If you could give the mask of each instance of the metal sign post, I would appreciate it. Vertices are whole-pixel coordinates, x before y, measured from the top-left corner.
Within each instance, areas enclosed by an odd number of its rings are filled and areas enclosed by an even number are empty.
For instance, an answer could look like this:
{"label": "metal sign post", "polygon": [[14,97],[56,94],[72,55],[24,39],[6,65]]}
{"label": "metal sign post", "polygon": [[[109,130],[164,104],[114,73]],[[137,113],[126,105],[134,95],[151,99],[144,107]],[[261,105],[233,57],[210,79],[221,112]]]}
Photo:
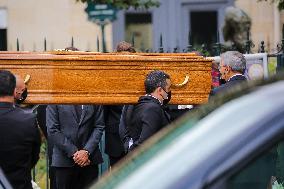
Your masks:
{"label": "metal sign post", "polygon": [[113,7],[107,4],[96,4],[93,2],[88,2],[87,7],[85,10],[85,11],[88,15],[88,20],[93,22],[100,26],[102,34],[102,44],[103,52],[106,52],[105,37],[105,25],[115,20],[116,18],[116,14],[117,10]]}

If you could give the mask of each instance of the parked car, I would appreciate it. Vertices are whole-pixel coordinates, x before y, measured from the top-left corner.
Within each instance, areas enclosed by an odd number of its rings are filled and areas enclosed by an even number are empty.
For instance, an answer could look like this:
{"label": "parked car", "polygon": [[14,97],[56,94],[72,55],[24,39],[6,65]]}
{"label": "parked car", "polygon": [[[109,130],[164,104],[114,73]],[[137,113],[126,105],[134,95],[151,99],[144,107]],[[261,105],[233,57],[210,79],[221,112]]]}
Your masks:
{"label": "parked car", "polygon": [[12,189],[12,187],[4,174],[1,168],[0,169],[0,189]]}
{"label": "parked car", "polygon": [[265,189],[279,184],[284,181],[284,80],[277,78],[273,78],[268,81],[258,82],[239,87],[226,95],[218,96],[205,106],[201,106],[195,112],[191,112],[180,120],[160,132],[152,138],[143,146],[135,151],[127,158],[95,184],[92,188],[101,189],[111,188],[126,189],[157,189],[161,188],[178,189],[236,189],[240,188],[245,189]]}

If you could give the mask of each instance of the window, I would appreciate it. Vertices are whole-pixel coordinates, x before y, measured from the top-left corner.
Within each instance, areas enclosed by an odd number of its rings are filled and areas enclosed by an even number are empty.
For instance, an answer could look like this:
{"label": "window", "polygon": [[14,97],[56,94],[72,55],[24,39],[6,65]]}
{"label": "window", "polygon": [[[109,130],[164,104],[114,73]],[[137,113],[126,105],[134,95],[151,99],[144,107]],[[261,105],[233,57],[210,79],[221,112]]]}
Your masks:
{"label": "window", "polygon": [[135,46],[135,48],[142,51],[152,48],[152,17],[150,13],[127,13],[125,16],[126,23],[125,27],[125,39],[128,43],[132,41],[132,36],[134,36]]}
{"label": "window", "polygon": [[201,47],[202,44],[211,45],[216,42],[217,34],[217,12],[215,11],[192,11],[194,12],[190,12],[190,17],[192,41],[194,47]]}
{"label": "window", "polygon": [[0,29],[0,51],[7,51],[7,29]]}
{"label": "window", "polygon": [[280,142],[271,149],[256,159],[238,173],[228,179],[226,186],[226,188],[233,189],[264,189],[269,188],[269,185],[275,183],[275,178],[278,183],[284,183],[284,142],[283,140]]}
{"label": "window", "polygon": [[0,8],[0,51],[6,51],[7,49],[7,10],[2,8]]}

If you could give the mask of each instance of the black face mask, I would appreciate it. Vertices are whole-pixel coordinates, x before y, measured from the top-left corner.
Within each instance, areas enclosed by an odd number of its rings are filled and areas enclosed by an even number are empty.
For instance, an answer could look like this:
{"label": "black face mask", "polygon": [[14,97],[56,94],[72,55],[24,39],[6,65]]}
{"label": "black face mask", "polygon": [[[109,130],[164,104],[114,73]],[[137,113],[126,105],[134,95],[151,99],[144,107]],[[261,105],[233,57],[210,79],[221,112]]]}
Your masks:
{"label": "black face mask", "polygon": [[20,99],[15,99],[16,103],[16,104],[20,104],[24,102],[28,95],[28,92],[26,87],[22,94]]}
{"label": "black face mask", "polygon": [[167,99],[164,99],[163,101],[163,105],[167,105],[170,101],[171,99],[171,92],[170,90],[167,94]]}

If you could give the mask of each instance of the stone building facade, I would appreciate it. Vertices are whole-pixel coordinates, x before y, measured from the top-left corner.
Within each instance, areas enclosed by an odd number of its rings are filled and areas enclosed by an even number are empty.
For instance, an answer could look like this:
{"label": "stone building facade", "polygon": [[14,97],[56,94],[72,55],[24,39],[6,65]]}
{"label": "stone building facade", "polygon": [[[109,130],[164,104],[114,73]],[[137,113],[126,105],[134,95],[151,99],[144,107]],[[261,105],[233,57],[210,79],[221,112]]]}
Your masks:
{"label": "stone building facade", "polygon": [[[172,51],[176,46],[181,50],[187,47],[189,30],[191,34],[191,43],[198,45],[202,43],[214,43],[217,39],[218,30],[221,43],[223,41],[222,32],[222,27],[224,23],[224,15],[226,7],[234,5],[245,11],[252,19],[251,37],[257,46],[262,40],[266,43],[268,51],[272,51],[280,41],[282,36],[282,25],[284,22],[284,14],[277,9],[276,6],[267,2],[257,2],[257,0],[161,0],[161,6],[158,8],[153,8],[149,10],[136,10],[118,11],[116,21],[107,25],[105,29],[107,50],[112,51],[117,43],[122,40],[131,41],[133,35],[135,38],[135,47],[138,49],[150,49],[157,50],[160,45],[160,35],[163,35],[163,45],[165,50]],[[101,48],[101,32],[100,27],[88,20],[87,15],[85,11],[86,5],[72,0],[27,0],[23,1],[13,0],[0,0],[0,50],[16,50],[16,40],[19,39],[19,44],[20,50],[35,51],[43,51],[45,37],[47,41],[47,50],[57,49],[61,49],[71,45],[71,38],[74,37],[74,46],[84,51],[97,51],[97,38],[99,39]],[[253,50],[257,52],[257,47]]]}

